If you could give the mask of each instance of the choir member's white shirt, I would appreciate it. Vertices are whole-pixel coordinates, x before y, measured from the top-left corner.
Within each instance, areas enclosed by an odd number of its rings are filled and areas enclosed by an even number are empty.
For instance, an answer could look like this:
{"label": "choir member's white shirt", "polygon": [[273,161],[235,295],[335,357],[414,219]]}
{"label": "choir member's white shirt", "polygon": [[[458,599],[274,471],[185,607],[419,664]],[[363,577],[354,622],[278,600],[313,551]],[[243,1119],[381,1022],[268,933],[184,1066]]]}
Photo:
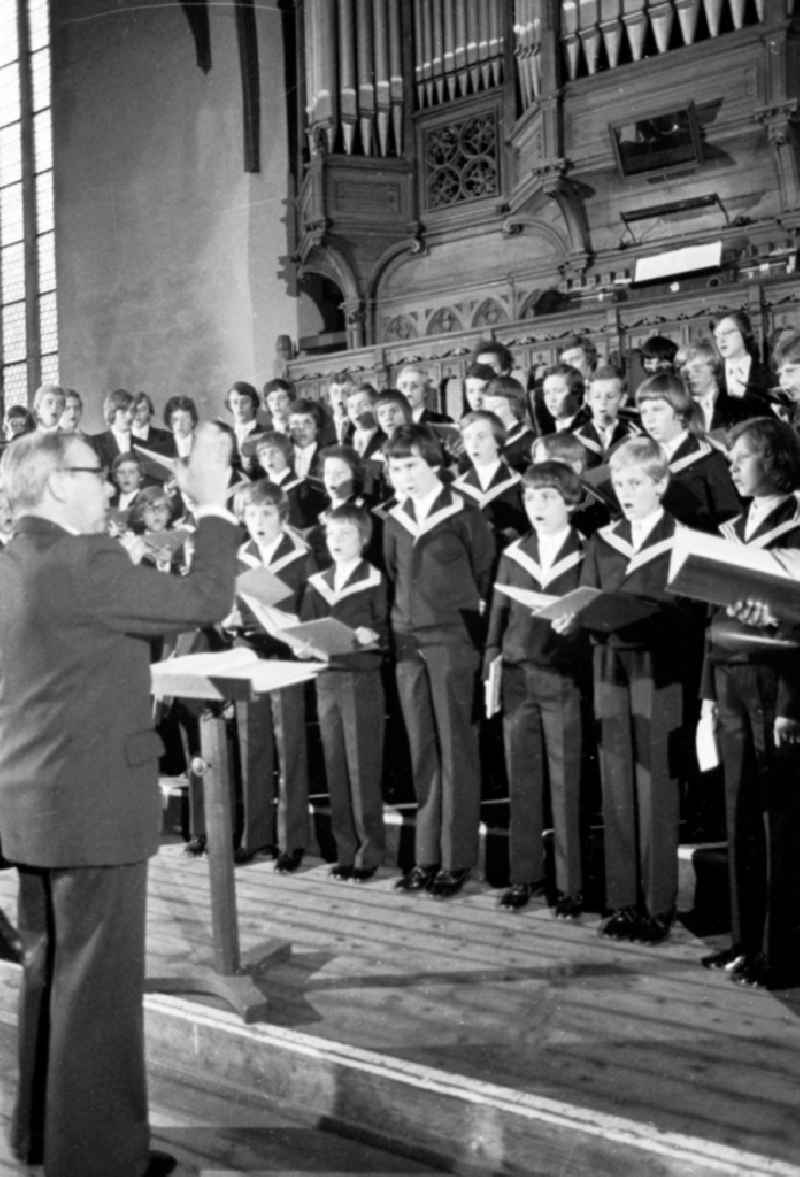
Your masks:
{"label": "choir member's white shirt", "polygon": [[257,428],[257,419],[252,420],[244,423],[236,423],[233,428],[237,444],[237,448],[240,452],[243,443]]}
{"label": "choir member's white shirt", "polygon": [[501,465],[499,457],[495,462],[479,466],[475,464],[474,468],[482,491],[486,491],[491,482]]}
{"label": "choir member's white shirt", "polygon": [[733,359],[726,359],[725,366],[726,389],[729,395],[737,397],[744,396],[749,377],[752,360],[750,354]]}
{"label": "choir member's white shirt", "polygon": [[663,509],[660,507],[640,520],[631,520],[632,547],[637,551],[641,548],[645,541],[663,517],[664,513]]}
{"label": "choir member's white shirt", "polygon": [[687,439],[689,435],[687,431],[682,431],[679,435],[668,442],[664,442],[660,443],[667,457],[667,461],[672,461],[674,455]]}
{"label": "choir member's white shirt", "polygon": [[339,564],[334,564],[334,591],[339,592],[344,586],[352,574],[360,564],[362,557]]}
{"label": "choir member's white shirt", "polygon": [[542,569],[549,569],[555,562],[556,558],[563,547],[569,535],[570,530],[568,526],[553,534],[537,532],[539,552],[539,564]]}
{"label": "choir member's white shirt", "polygon": [[194,437],[194,432],[187,435],[182,435],[174,434],[174,439],[178,457],[185,458],[189,456],[192,449]]}
{"label": "choir member's white shirt", "polygon": [[442,491],[442,484],[438,483],[435,488],[422,498],[412,500],[417,523],[422,522],[430,513],[434,503]]}
{"label": "choir member's white shirt", "polygon": [[317,449],[317,443],[315,442],[307,446],[303,447],[294,446],[294,465],[296,476],[301,479],[307,477],[309,472],[314,455]]}
{"label": "choir member's white shirt", "polygon": [[118,510],[127,510],[139,492],[135,489],[134,491],[120,494],[118,502]]}
{"label": "choir member's white shirt", "polygon": [[263,546],[258,545],[259,557],[265,566],[271,563],[274,556],[284,537],[284,533],[280,532],[277,538],[270,543]]}
{"label": "choir member's white shirt", "polygon": [[765,518],[785,501],[786,495],[779,494],[759,496],[753,498],[749,507],[745,526],[744,537],[746,541],[755,533]]}
{"label": "choir member's white shirt", "polygon": [[130,432],[119,432],[111,430],[120,453],[127,453],[131,451],[132,447],[132,436]]}

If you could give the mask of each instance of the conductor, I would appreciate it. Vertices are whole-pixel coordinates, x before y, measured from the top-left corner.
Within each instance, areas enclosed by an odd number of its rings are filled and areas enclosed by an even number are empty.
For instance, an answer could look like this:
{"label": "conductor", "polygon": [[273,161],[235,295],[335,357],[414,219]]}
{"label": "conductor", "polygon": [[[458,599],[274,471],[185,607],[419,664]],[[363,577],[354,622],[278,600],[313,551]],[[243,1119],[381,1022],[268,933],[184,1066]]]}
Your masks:
{"label": "conductor", "polygon": [[149,637],[218,621],[232,606],[237,528],[225,508],[229,454],[227,439],[211,424],[199,431],[183,487],[198,507],[193,570],[184,578],[171,578],[132,564],[120,544],[104,535],[105,478],[94,449],[77,435],[36,433],[22,438],[2,455],[0,479],[10,498],[16,521],[13,538],[0,555],[0,825],[5,856],[19,867],[19,927],[24,957],[18,1021],[19,1079],[11,1142],[15,1154],[27,1164],[44,1164],[45,1177],[157,1177],[174,1167],[174,1158],[150,1152],[143,1042],[143,993],[147,859],[157,851],[160,819],[157,762],[162,747],[150,720]]}

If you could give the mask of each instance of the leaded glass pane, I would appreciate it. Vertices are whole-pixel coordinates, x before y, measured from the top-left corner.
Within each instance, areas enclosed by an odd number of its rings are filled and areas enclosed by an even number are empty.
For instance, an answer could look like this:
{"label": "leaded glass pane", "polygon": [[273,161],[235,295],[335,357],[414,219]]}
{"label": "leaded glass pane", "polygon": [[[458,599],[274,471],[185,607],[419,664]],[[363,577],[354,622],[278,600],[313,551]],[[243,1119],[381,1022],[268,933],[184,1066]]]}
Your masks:
{"label": "leaded glass pane", "polygon": [[36,51],[49,43],[49,33],[48,0],[29,0],[28,4],[29,20],[29,41],[31,51]]}
{"label": "leaded glass pane", "polygon": [[59,376],[58,353],[52,353],[41,357],[41,383],[53,383],[57,384],[59,381]]}
{"label": "leaded glass pane", "polygon": [[31,59],[33,102],[33,110],[38,111],[50,105],[50,51],[48,47],[36,53],[32,54]]}
{"label": "leaded glass pane", "polygon": [[27,363],[8,365],[3,367],[3,385],[5,406],[7,410],[11,404],[21,404],[27,406]]}
{"label": "leaded glass pane", "polygon": [[38,173],[52,168],[51,111],[47,109],[40,112],[34,116],[34,170]]}
{"label": "leaded glass pane", "polygon": [[56,350],[58,345],[57,330],[57,308],[55,291],[40,296],[39,304],[40,316],[40,346],[42,352],[52,352]]}
{"label": "leaded glass pane", "polygon": [[18,54],[17,19],[17,0],[0,0],[0,64],[5,64],[16,59]]}
{"label": "leaded glass pane", "polygon": [[20,124],[16,123],[0,129],[0,187],[21,180],[21,157]]}
{"label": "leaded glass pane", "polygon": [[24,301],[2,307],[3,357],[5,361],[12,362],[24,359],[27,353],[26,342],[26,314]]}
{"label": "leaded glass pane", "polygon": [[0,242],[7,244],[21,241],[24,233],[23,216],[22,185],[18,183],[0,190]]}
{"label": "leaded glass pane", "polygon": [[0,252],[0,300],[4,304],[25,298],[25,280],[24,245],[20,243],[4,247]]}
{"label": "leaded glass pane", "polygon": [[42,233],[53,231],[54,224],[53,171],[48,171],[36,176],[35,180],[36,188],[36,216],[37,232]]}
{"label": "leaded glass pane", "polygon": [[20,116],[20,105],[19,72],[18,65],[14,63],[0,68],[0,125],[4,126],[19,120]]}
{"label": "leaded glass pane", "polygon": [[55,288],[56,282],[55,243],[54,233],[51,232],[38,237],[37,242],[38,272],[39,292],[49,291]]}

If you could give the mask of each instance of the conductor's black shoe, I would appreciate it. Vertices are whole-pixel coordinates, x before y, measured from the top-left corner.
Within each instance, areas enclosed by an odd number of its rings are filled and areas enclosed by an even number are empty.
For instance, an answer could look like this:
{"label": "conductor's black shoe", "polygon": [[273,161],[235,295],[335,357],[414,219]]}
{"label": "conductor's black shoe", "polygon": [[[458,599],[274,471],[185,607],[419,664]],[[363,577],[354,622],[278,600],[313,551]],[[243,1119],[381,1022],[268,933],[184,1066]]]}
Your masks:
{"label": "conductor's black shoe", "polygon": [[280,873],[292,873],[296,871],[301,864],[304,856],[304,849],[296,849],[290,852],[281,852],[276,860],[274,864],[274,870]]}
{"label": "conductor's black shoe", "polygon": [[728,948],[701,957],[701,964],[706,968],[716,970],[724,970],[730,972],[744,964],[747,959],[740,945],[734,945]]}
{"label": "conductor's black shoe", "polygon": [[168,1177],[177,1167],[178,1163],[176,1158],[170,1154],[159,1150],[150,1150],[148,1164],[143,1174],[143,1177]]}
{"label": "conductor's black shoe", "polygon": [[413,892],[425,890],[430,890],[439,871],[438,865],[424,866],[415,865],[395,882],[395,888],[402,890]]}
{"label": "conductor's black shoe", "polygon": [[633,906],[614,910],[600,930],[602,935],[621,940],[633,940],[637,938],[640,925],[640,915]]}
{"label": "conductor's black shoe", "polygon": [[184,853],[189,856],[198,857],[207,852],[207,839],[206,835],[198,835],[185,844],[184,849]]}
{"label": "conductor's black shoe", "polygon": [[329,871],[330,876],[336,879],[344,881],[349,880],[354,876],[354,866],[345,864],[335,864]]}
{"label": "conductor's black shoe", "polygon": [[518,910],[527,905],[533,892],[533,885],[526,883],[515,883],[510,886],[502,895],[499,900],[499,906],[512,910]]}
{"label": "conductor's black shoe", "polygon": [[23,953],[22,941],[18,931],[11,923],[4,912],[0,908],[0,957],[15,963],[22,963]]}
{"label": "conductor's black shoe", "polygon": [[577,918],[582,914],[583,909],[582,905],[583,901],[581,894],[569,895],[559,893],[556,899],[554,913],[556,917],[568,919]]}
{"label": "conductor's black shoe", "polygon": [[377,871],[378,867],[372,867],[370,868],[354,868],[352,872],[352,879],[356,882],[363,883],[374,877]]}
{"label": "conductor's black shoe", "polygon": [[432,895],[439,898],[448,898],[454,896],[462,889],[470,874],[470,869],[441,870],[435,877],[430,888]]}

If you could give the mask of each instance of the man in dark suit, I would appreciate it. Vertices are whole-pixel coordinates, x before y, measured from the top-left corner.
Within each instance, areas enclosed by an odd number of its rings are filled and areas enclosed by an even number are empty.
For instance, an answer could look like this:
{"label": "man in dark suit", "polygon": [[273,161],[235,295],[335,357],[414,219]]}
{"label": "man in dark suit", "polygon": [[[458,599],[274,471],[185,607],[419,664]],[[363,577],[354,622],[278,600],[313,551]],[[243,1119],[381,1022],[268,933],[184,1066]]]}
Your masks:
{"label": "man in dark suit", "polygon": [[134,397],[126,389],[115,389],[104,398],[103,413],[107,428],[104,432],[92,435],[89,440],[103,466],[109,471],[115,459],[122,453],[132,452],[134,442],[132,431],[134,416],[133,407]]}
{"label": "man in dark suit", "polygon": [[171,578],[132,564],[122,547],[104,534],[105,485],[96,451],[82,438],[58,434],[26,436],[4,453],[0,471],[16,516],[15,536],[0,555],[0,820],[4,852],[19,870],[19,922],[25,957],[19,1008],[19,1081],[11,1147],[28,1164],[44,1163],[45,1177],[156,1177],[172,1170],[175,1159],[150,1152],[143,1047],[142,1006],[147,859],[157,850],[160,819],[157,766],[161,743],[152,726],[149,675],[149,638],[216,622],[228,612],[232,599],[238,527],[224,507],[228,478],[228,442],[209,424],[198,441],[185,479],[198,519],[193,570],[184,578]]}
{"label": "man in dark suit", "polygon": [[439,424],[452,423],[452,418],[437,410],[428,408],[427,403],[430,392],[430,384],[428,375],[415,364],[406,364],[397,375],[396,385],[398,389],[406,398],[411,406],[413,424]]}
{"label": "man in dark suit", "polygon": [[134,396],[133,411],[132,442],[134,446],[140,446],[155,453],[171,458],[175,456],[176,452],[174,439],[171,431],[158,427],[151,423],[155,413],[155,408],[152,400],[147,393],[140,391]]}

